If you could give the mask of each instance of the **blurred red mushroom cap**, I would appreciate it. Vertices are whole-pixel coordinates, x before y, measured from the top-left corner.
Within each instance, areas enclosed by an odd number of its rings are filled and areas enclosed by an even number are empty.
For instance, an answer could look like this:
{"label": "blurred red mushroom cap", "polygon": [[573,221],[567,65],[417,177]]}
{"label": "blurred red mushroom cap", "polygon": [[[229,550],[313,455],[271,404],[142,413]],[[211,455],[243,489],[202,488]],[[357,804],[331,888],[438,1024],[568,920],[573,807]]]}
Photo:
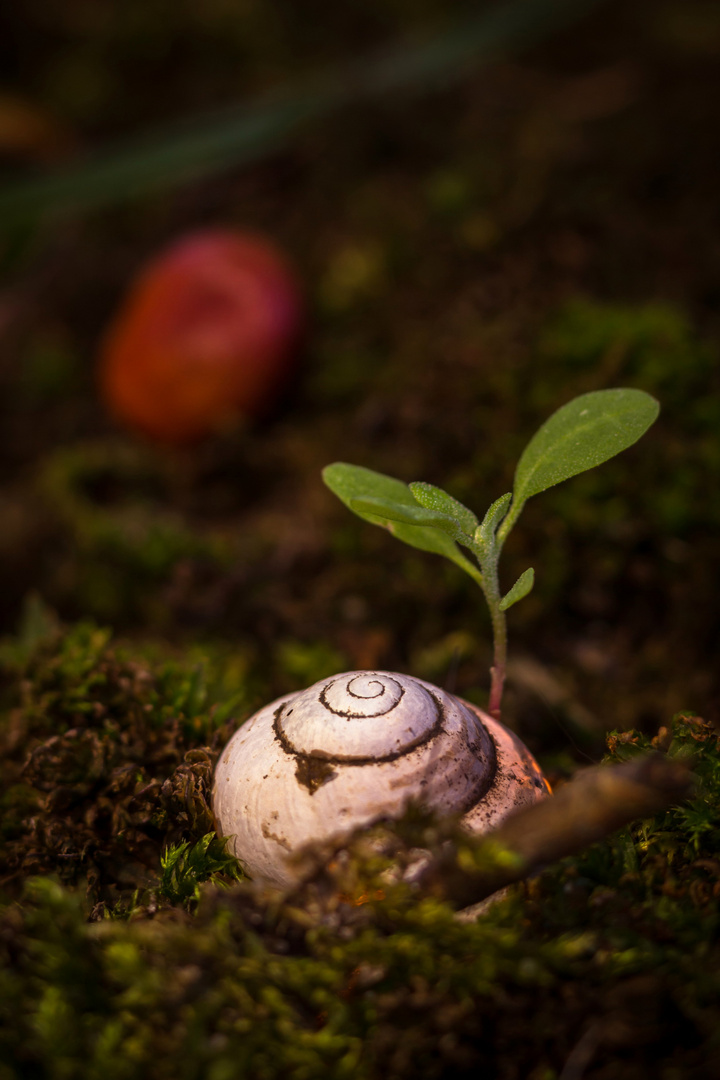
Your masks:
{"label": "blurred red mushroom cap", "polygon": [[297,356],[303,320],[302,292],[293,272],[281,253],[268,241],[253,234],[216,230],[192,234],[176,242],[150,262],[137,278],[108,331],[100,353],[100,389],[107,406],[120,422],[157,440],[177,444],[196,441],[228,425],[239,416],[258,417],[266,413],[282,393]]}

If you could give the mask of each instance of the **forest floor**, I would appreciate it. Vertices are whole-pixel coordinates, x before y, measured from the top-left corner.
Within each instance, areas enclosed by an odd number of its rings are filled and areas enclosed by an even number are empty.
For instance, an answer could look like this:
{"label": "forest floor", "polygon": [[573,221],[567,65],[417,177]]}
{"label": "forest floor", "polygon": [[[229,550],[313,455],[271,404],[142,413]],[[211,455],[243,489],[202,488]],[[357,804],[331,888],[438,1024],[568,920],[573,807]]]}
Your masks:
{"label": "forest floor", "polygon": [[[180,770],[187,749],[211,740],[205,713],[182,680],[143,690],[143,671],[206,659],[211,695],[230,694],[237,719],[278,695],[343,669],[376,668],[413,673],[482,704],[487,698],[491,631],[480,597],[455,569],[403,546],[349,514],[321,483],[320,469],[336,459],[441,486],[479,513],[511,486],[514,467],[527,439],[553,410],[579,393],[611,386],[637,386],[659,398],[661,417],[641,443],[607,465],[533,500],[509,543],[502,573],[506,588],[529,565],[536,567],[536,589],[509,615],[511,667],[504,718],[528,742],[554,782],[602,755],[607,731],[637,729],[651,738],[681,710],[720,724],[718,485],[720,477],[720,124],[720,21],[711,2],[609,3],[542,43],[431,91],[343,109],[254,165],[117,206],[7,230],[0,237],[0,634],[12,635],[22,621],[25,637],[4,646],[3,701],[25,716],[11,738],[48,739],[49,695],[68,693],[54,620],[86,624],[73,639],[87,670],[69,675],[74,703],[93,664],[102,664],[111,691],[200,720],[169,749],[153,741],[148,762]],[[0,20],[16,57],[9,88],[52,113],[70,145],[85,147],[191,110],[220,105],[384,41],[390,35],[443,23],[436,5],[352,4],[332,18],[314,3],[275,5],[249,4],[241,27],[225,5],[130,4],[116,20],[55,0]],[[116,427],[97,398],[96,369],[102,336],[133,274],[162,246],[183,232],[218,225],[264,233],[288,253],[304,284],[309,315],[301,365],[274,414],[260,424],[243,423],[187,450],[160,448]],[[148,880],[125,865],[125,878],[90,896],[100,914]],[[35,825],[33,856],[23,873],[57,873],[57,850]],[[111,654],[86,621],[113,628],[123,656]],[[51,757],[32,774],[45,793],[63,760]],[[179,840],[186,824],[166,791],[164,807]],[[155,859],[163,828],[155,820],[150,846]],[[200,798],[195,834],[207,824]],[[7,887],[18,886],[17,852]],[[195,761],[192,784],[208,778]]]}

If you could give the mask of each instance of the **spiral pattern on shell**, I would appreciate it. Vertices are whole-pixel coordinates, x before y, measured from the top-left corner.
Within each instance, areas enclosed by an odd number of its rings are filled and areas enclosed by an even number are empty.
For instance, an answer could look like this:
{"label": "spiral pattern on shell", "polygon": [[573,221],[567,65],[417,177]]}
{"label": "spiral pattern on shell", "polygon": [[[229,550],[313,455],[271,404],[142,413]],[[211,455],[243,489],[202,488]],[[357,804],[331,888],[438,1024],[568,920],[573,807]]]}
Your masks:
{"label": "spiral pattern on shell", "polygon": [[275,729],[286,749],[295,754],[305,754],[338,762],[362,764],[389,760],[407,752],[436,735],[441,728],[445,706],[438,696],[417,680],[397,677],[385,672],[350,672],[312,687],[296,696],[290,704],[280,707],[276,716]]}
{"label": "spiral pattern on shell", "polygon": [[345,672],[268,705],[237,730],[218,761],[212,800],[220,830],[252,876],[287,886],[298,872],[287,858],[313,841],[325,841],[382,818],[399,816],[412,799],[441,814],[462,814],[472,829],[485,830],[519,802],[534,800],[543,784],[538,767],[520,742],[499,724],[469,704],[424,681],[394,672]]}

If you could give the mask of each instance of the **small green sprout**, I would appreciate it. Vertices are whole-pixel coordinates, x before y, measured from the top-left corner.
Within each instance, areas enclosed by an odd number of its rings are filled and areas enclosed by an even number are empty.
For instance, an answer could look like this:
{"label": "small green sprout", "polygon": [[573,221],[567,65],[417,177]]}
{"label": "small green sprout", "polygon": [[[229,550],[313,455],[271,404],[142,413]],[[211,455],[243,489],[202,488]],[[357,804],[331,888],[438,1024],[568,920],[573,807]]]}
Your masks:
{"label": "small green sprout", "polygon": [[243,875],[237,859],[226,850],[227,838],[221,838],[214,832],[210,832],[193,844],[186,841],[168,847],[161,858],[161,873],[158,894],[171,903],[191,906],[200,898],[200,883],[211,880],[220,886],[228,881],[240,881]]}
{"label": "small green sprout", "polygon": [[[497,718],[500,714],[507,659],[506,611],[533,589],[534,570],[529,567],[503,596],[499,584],[498,563],[503,544],[529,498],[561,482],[603,463],[635,443],[650,427],[659,414],[659,403],[644,391],[622,388],[602,390],[581,395],[557,410],[538,430],[523,452],[515,472],[513,491],[500,497],[490,507],[481,522],[474,513],[443,490],[427,483],[406,483],[368,469],[340,462],[329,465],[322,471],[325,484],[359,517],[388,529],[394,536],[414,547],[442,555],[463,569],[481,588],[489,608],[495,644],[488,711]],[[474,561],[465,556],[458,544],[470,552]]]}

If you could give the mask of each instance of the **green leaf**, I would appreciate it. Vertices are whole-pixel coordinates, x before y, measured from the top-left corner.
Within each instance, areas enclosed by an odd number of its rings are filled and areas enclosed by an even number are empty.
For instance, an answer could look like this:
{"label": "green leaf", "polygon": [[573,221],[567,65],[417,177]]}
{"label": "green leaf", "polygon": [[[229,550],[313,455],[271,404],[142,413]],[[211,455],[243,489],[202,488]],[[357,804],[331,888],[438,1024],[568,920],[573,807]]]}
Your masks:
{"label": "green leaf", "polygon": [[416,503],[412,506],[378,498],[356,498],[350,500],[348,505],[354,512],[366,517],[380,517],[396,523],[398,522],[415,526],[425,526],[440,529],[456,541],[472,546],[472,535],[468,535],[458,524],[454,517],[424,507]]}
{"label": "green leaf", "polygon": [[395,537],[416,548],[440,554],[454,562],[477,580],[479,573],[476,568],[460,551],[447,532],[432,526],[412,524],[390,519],[385,511],[378,512],[358,508],[362,500],[381,500],[392,505],[396,511],[399,506],[416,511],[421,510],[407,485],[396,479],[363,467],[337,462],[325,467],[322,473],[324,482],[337,497],[351,510],[368,522],[387,528]]}
{"label": "green leaf", "polygon": [[389,499],[351,499],[349,504],[351,510],[358,514],[389,518],[391,522],[403,522],[407,525],[429,525],[440,530],[445,525],[452,525],[451,519],[443,514],[435,514],[430,510],[426,510],[422,507],[408,507],[402,503],[393,501]]}
{"label": "green leaf", "polygon": [[413,482],[408,487],[419,504],[429,510],[450,518],[456,523],[461,532],[471,539],[479,523],[474,513],[457,500],[438,487],[424,482]]}
{"label": "green leaf", "polygon": [[512,587],[499,603],[499,610],[505,611],[517,602],[522,599],[532,590],[534,583],[534,568],[528,568],[517,580]]}
{"label": "green leaf", "polygon": [[512,497],[512,493],[507,493],[495,500],[486,513],[482,523],[477,529],[474,535],[475,542],[486,547],[493,544],[495,532],[505,517]]}
{"label": "green leaf", "polygon": [[418,526],[426,526],[440,528],[447,532],[456,527],[453,520],[445,515],[437,514],[418,505],[413,506],[397,503],[387,499],[365,497],[367,498],[351,498],[348,504],[350,509],[362,516],[378,517],[392,521]]}
{"label": "green leaf", "polygon": [[659,413],[659,403],[645,392],[634,389],[608,389],[581,395],[556,411],[541,427],[524,450],[515,473],[513,500],[513,517],[528,498],[580,473],[601,464],[633,444],[647,431]]}

